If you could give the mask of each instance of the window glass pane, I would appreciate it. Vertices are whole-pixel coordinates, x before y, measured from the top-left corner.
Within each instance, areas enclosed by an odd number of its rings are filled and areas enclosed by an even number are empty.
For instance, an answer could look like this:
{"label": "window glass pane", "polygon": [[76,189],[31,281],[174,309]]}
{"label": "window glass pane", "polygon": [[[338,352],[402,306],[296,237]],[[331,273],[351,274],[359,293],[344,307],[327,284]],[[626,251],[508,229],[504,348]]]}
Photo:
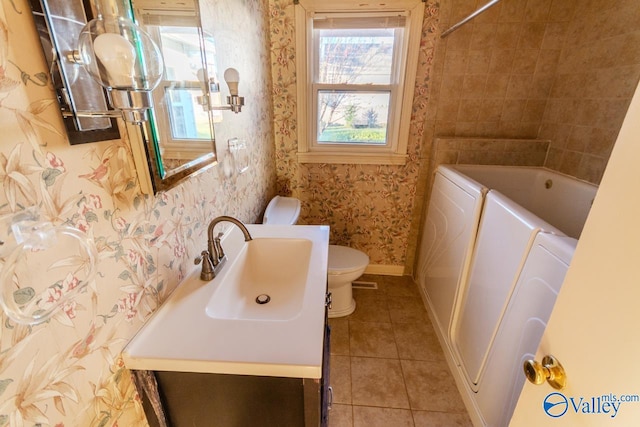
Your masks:
{"label": "window glass pane", "polygon": [[392,66],[395,29],[316,29],[315,31],[318,43],[317,83],[346,84],[390,84],[392,80]]}
{"label": "window glass pane", "polygon": [[211,137],[208,113],[199,105],[197,98],[202,96],[202,90],[177,87],[167,87],[165,90],[165,95],[164,99],[167,104],[167,109],[169,113],[172,137],[175,139],[210,139]]}
{"label": "window glass pane", "polygon": [[387,125],[389,113],[390,92],[386,91],[373,92],[351,91],[328,91],[320,90],[318,94],[318,106],[317,139],[318,143],[357,144],[364,144],[385,145],[387,141]]}
{"label": "window glass pane", "polygon": [[[203,96],[202,81],[203,59],[201,43],[202,39],[198,28],[194,26],[157,26],[157,33],[160,39],[160,44],[165,62],[165,93],[164,100],[170,119],[171,137],[176,140],[193,139],[211,139],[211,134],[209,122],[209,114],[201,107],[198,98]],[[215,47],[211,36],[205,35],[205,55],[209,77],[215,77]]]}

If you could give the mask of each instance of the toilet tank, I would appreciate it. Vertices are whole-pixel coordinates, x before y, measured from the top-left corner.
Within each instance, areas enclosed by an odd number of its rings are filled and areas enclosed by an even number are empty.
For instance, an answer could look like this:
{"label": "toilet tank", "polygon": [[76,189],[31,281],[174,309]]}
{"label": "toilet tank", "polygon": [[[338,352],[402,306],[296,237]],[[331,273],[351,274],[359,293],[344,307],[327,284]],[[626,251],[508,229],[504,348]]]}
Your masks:
{"label": "toilet tank", "polygon": [[275,196],[269,203],[266,209],[263,220],[263,224],[278,225],[292,225],[296,224],[299,217],[301,204],[299,199],[290,197]]}

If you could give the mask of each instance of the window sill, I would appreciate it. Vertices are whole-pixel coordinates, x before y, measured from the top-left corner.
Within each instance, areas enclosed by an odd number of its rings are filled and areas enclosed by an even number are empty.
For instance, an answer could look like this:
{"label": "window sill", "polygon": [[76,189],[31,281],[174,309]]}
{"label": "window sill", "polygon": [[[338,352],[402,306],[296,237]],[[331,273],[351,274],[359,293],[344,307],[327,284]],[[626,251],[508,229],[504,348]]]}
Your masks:
{"label": "window sill", "polygon": [[330,152],[299,152],[297,155],[299,163],[317,163],[340,164],[360,164],[383,165],[402,165],[406,164],[407,155],[403,154],[375,153],[352,153]]}

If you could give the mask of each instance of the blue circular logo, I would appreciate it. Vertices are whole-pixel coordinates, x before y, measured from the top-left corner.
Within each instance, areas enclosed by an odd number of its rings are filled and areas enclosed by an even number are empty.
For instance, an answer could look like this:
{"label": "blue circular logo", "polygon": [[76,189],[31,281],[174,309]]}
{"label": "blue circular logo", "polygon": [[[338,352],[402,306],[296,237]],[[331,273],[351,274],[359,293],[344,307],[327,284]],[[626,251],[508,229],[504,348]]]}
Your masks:
{"label": "blue circular logo", "polygon": [[567,412],[568,408],[568,401],[566,397],[562,394],[557,392],[553,392],[546,396],[543,402],[543,408],[546,414],[552,417],[557,418],[563,416]]}

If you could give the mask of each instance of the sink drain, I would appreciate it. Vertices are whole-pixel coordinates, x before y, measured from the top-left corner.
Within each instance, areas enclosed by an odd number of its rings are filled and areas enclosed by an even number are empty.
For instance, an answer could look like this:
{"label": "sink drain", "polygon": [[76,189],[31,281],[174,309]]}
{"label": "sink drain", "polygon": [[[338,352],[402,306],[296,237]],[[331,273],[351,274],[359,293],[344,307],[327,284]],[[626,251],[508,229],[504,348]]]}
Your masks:
{"label": "sink drain", "polygon": [[269,295],[265,294],[261,294],[257,296],[255,300],[257,304],[265,304],[269,302],[271,298],[270,297]]}

